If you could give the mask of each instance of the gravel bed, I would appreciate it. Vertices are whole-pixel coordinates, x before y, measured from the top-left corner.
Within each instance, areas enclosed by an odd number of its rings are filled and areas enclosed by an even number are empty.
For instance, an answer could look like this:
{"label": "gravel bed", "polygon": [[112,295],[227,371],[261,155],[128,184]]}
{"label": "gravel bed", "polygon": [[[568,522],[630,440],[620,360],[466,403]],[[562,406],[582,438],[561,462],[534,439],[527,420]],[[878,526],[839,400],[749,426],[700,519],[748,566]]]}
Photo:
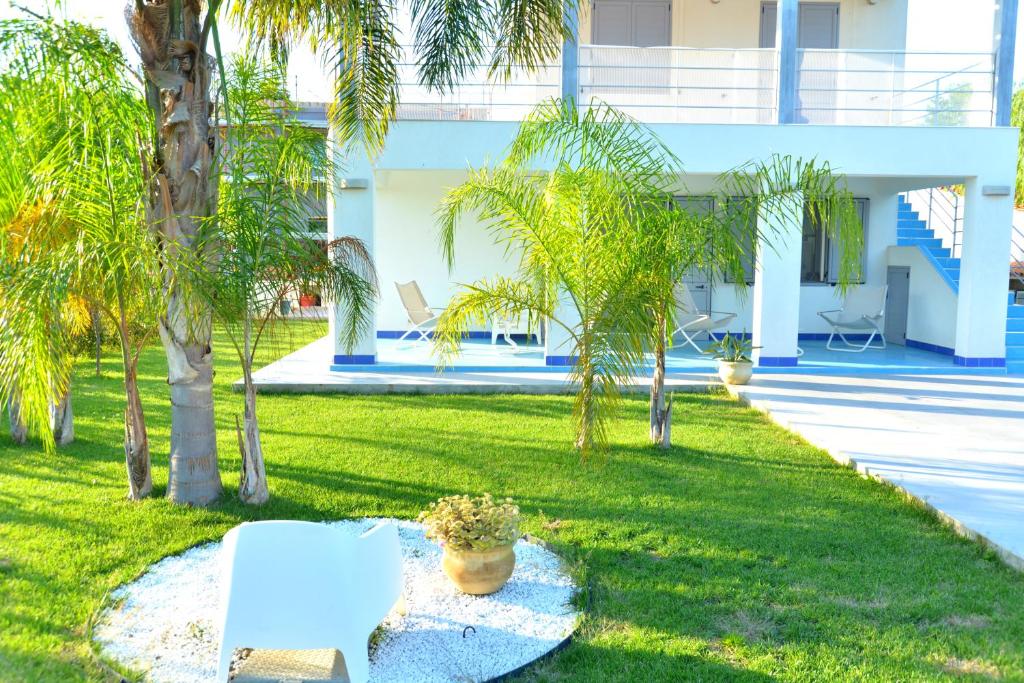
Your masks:
{"label": "gravel bed", "polygon": [[[371,681],[387,682],[484,681],[514,670],[548,653],[573,633],[579,614],[570,602],[576,588],[556,555],[536,544],[520,540],[515,547],[517,559],[514,573],[504,588],[490,596],[475,597],[460,593],[441,571],[441,548],[425,538],[421,524],[389,519],[398,527],[402,549],[407,615],[390,614],[382,624],[384,630],[371,655]],[[100,615],[93,634],[105,656],[148,675],[148,680],[157,683],[187,683],[214,681],[220,632],[220,543],[209,543],[155,563],[141,578],[114,591],[112,606]],[[360,535],[378,522],[377,518],[330,523],[349,534]]]}

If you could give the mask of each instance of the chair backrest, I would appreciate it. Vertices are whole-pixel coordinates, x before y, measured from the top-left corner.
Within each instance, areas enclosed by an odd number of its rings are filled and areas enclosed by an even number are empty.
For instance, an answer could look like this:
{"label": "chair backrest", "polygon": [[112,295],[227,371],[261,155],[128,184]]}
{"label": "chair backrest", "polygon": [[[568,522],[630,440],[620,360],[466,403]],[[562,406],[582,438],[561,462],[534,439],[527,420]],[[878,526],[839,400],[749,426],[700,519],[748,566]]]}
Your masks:
{"label": "chair backrest", "polygon": [[403,305],[406,310],[410,321],[416,326],[433,318],[434,314],[428,305],[416,281],[411,281],[407,283],[395,283],[398,292]]}
{"label": "chair backrest", "polygon": [[887,285],[873,286],[862,285],[854,287],[847,292],[843,307],[843,313],[846,318],[860,319],[861,317],[880,318],[884,316],[886,303]]}
{"label": "chair backrest", "polygon": [[323,638],[364,637],[374,629],[399,599],[402,589],[401,554],[397,530],[392,524],[383,523],[357,537],[323,524],[292,521],[265,521],[238,525],[225,536],[221,559],[223,575],[222,593],[223,637],[232,642],[244,642],[249,647],[268,647],[276,649],[306,648],[315,649],[324,645]]}
{"label": "chair backrest", "polygon": [[699,317],[705,314],[697,305],[689,287],[686,283],[680,282],[674,286],[675,311],[677,321],[691,319]]}

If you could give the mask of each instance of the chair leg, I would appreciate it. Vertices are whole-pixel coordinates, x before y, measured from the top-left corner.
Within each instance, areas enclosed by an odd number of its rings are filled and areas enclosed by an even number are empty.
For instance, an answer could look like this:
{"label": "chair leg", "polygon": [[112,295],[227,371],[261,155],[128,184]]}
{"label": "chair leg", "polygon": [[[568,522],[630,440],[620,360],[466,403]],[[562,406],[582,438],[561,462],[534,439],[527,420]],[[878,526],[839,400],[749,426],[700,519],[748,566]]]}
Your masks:
{"label": "chair leg", "polygon": [[[867,340],[864,344],[860,344],[854,343],[847,339],[840,329],[834,327],[832,332],[829,337],[826,346],[828,350],[836,352],[859,353],[867,350],[870,348],[881,350],[886,348],[886,344],[883,333],[878,328],[872,330]],[[847,348],[840,348],[832,346],[834,337],[837,333]],[[881,346],[872,347],[871,343],[877,335],[881,340]]]}
{"label": "chair leg", "polygon": [[695,342],[691,336],[684,330],[681,327],[678,331],[684,338],[686,343],[693,347],[698,353],[703,354],[704,350],[699,347]]}

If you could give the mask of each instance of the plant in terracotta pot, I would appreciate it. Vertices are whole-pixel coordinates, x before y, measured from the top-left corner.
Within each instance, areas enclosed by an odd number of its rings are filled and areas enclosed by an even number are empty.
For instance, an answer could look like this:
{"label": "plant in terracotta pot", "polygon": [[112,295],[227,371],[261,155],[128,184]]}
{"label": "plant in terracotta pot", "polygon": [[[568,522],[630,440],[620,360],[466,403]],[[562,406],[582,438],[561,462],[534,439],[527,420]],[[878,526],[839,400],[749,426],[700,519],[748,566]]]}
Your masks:
{"label": "plant in terracotta pot", "polygon": [[444,497],[433,503],[417,517],[426,526],[426,536],[440,543],[444,551],[442,565],[445,572],[458,588],[468,594],[483,595],[495,592],[503,586],[512,574],[515,563],[514,545],[521,535],[519,525],[521,520],[519,508],[509,498],[496,502],[489,493],[478,497],[470,497],[466,495]]}
{"label": "plant in terracotta pot", "polygon": [[709,346],[705,353],[713,354],[718,361],[718,373],[724,383],[732,385],[743,385],[748,383],[752,375],[753,364],[750,355],[754,347],[745,335],[737,336],[727,333],[721,338]]}

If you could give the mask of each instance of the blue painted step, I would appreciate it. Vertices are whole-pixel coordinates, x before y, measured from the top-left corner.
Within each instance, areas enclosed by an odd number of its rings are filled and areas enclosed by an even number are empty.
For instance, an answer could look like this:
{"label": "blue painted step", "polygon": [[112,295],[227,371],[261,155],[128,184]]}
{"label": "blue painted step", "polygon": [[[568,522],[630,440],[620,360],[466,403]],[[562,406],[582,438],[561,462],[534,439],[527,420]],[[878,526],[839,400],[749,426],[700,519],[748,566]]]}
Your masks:
{"label": "blue painted step", "polygon": [[959,281],[960,273],[959,267],[954,269],[944,269],[945,273],[953,280],[957,283]]}
{"label": "blue painted step", "polygon": [[1006,345],[1008,348],[1013,347],[1024,347],[1024,331],[1009,331],[1008,329],[1006,336]]}
{"label": "blue painted step", "polygon": [[[932,239],[916,238],[897,238],[897,246],[921,246],[933,249],[933,254],[938,255],[934,250],[938,249],[942,249],[942,240],[937,238]],[[949,257],[948,250],[943,250],[947,252],[944,256]]]}
{"label": "blue painted step", "polygon": [[1010,333],[1020,332],[1024,333],[1024,317],[1008,317],[1007,324],[1007,332]]}
{"label": "blue painted step", "polygon": [[1024,319],[1024,306],[1020,305],[1009,305],[1008,308],[1008,318],[1020,319]]}
{"label": "blue painted step", "polygon": [[919,220],[919,212],[908,209],[901,208],[898,212],[897,217],[897,221],[908,220]]}
{"label": "blue painted step", "polygon": [[960,258],[937,258],[939,265],[945,269],[959,269],[961,262]]}
{"label": "blue painted step", "polygon": [[1007,347],[1006,352],[1006,361],[1024,361],[1024,347]]}
{"label": "blue painted step", "polygon": [[924,229],[920,229],[898,228],[897,233],[897,238],[916,239],[934,239],[934,233],[932,230]]}
{"label": "blue painted step", "polygon": [[897,229],[910,229],[923,230],[927,229],[927,222],[923,220],[899,220],[897,223]]}

